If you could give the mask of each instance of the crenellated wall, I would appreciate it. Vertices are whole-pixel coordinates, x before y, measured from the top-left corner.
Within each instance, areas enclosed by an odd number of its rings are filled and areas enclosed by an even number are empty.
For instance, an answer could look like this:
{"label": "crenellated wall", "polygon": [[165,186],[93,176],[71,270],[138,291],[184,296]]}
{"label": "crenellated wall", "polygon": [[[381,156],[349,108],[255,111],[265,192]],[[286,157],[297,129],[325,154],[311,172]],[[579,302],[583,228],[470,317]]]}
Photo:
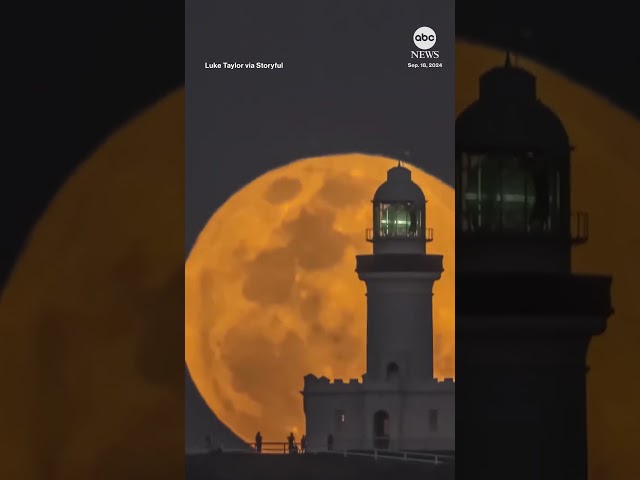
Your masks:
{"label": "crenellated wall", "polygon": [[401,377],[388,380],[381,380],[377,381],[369,379],[366,374],[362,374],[362,382],[358,379],[350,379],[346,381],[343,379],[335,379],[331,380],[326,377],[317,377],[313,374],[309,374],[304,377],[304,392],[311,394],[315,393],[322,394],[338,394],[350,392],[373,391],[391,391],[396,392],[400,390],[409,390],[412,392],[438,392],[455,391],[455,382],[453,378],[447,378],[440,380],[435,378],[427,381],[411,382],[407,382]]}
{"label": "crenellated wall", "polygon": [[304,398],[304,409],[306,420],[306,430],[308,450],[326,450],[328,434],[333,434],[335,449],[354,448],[363,448],[360,444],[354,443],[352,439],[359,439],[362,435],[362,429],[363,419],[362,414],[364,402],[363,385],[358,379],[351,379],[348,383],[336,378],[332,383],[326,376],[318,378],[313,375],[307,375],[305,378],[303,394]]}
{"label": "crenellated wall", "polygon": [[[428,450],[455,450],[455,382],[450,378],[440,381],[434,380],[417,384],[408,384],[399,378],[385,381],[370,381],[363,374],[363,381],[335,379],[331,381],[327,378],[310,374],[305,377],[303,390],[306,431],[309,450],[326,450],[328,434],[334,434],[334,449],[370,449],[375,445],[373,419],[377,411],[386,411],[389,416],[388,426],[390,438],[389,449]],[[437,412],[434,427],[431,410]]]}

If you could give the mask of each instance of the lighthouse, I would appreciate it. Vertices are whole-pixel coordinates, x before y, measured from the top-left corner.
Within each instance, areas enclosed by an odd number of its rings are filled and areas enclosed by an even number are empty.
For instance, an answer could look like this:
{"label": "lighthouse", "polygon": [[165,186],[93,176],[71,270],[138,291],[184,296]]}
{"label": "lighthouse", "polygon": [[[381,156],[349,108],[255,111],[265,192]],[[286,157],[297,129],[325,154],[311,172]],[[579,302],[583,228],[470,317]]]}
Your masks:
{"label": "lighthouse", "polygon": [[433,286],[443,273],[443,255],[427,253],[427,244],[433,240],[433,229],[428,227],[425,194],[412,179],[410,170],[399,164],[387,171],[387,179],[375,192],[372,202],[372,227],[366,230],[366,240],[373,244],[373,254],[356,256],[356,271],[360,280],[365,281],[367,307],[366,370],[361,379],[334,380],[309,374],[304,379],[303,401],[306,420],[306,431],[310,451],[327,449],[326,440],[330,435],[337,450],[376,449],[451,452],[455,450],[455,385],[452,379],[434,379],[433,352]]}
{"label": "lighthouse", "polygon": [[369,379],[379,381],[395,374],[406,383],[430,382],[433,378],[433,334],[432,303],[434,282],[440,279],[443,268],[443,255],[426,254],[426,246],[433,238],[433,230],[426,227],[426,200],[423,192],[411,179],[411,171],[400,165],[388,170],[387,179],[376,191],[373,200],[373,228],[367,231],[367,240],[373,243],[373,255],[357,255],[357,272],[360,279],[366,283],[367,294],[367,375]]}
{"label": "lighthouse", "polygon": [[572,146],[560,118],[537,97],[536,79],[531,73],[512,64],[508,55],[505,63],[481,75],[478,100],[461,113],[456,122],[456,374],[458,394],[457,475],[461,480],[496,478],[587,480],[586,384],[588,368],[585,357],[592,337],[605,331],[607,318],[611,315],[610,276],[578,274],[571,271],[571,250],[589,240],[589,213],[572,211],[570,164]]}

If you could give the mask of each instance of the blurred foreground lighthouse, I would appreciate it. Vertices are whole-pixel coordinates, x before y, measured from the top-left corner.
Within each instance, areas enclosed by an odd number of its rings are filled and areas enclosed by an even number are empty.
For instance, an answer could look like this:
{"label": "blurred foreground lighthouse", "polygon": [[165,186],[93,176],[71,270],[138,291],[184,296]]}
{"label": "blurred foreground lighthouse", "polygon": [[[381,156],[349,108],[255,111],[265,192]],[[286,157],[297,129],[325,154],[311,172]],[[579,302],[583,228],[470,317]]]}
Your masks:
{"label": "blurred foreground lighthouse", "polygon": [[511,65],[508,56],[504,66],[488,71],[480,77],[479,99],[462,112],[456,122],[456,263],[456,373],[458,396],[455,413],[458,417],[457,444],[457,478],[464,480],[497,478],[587,480],[586,379],[586,353],[592,337],[605,331],[607,318],[611,315],[610,276],[572,274],[571,270],[571,248],[588,240],[588,214],[570,212],[570,142],[560,119],[536,97],[536,78],[523,69]]}
{"label": "blurred foreground lighthouse", "polygon": [[455,450],[455,387],[452,378],[439,381],[433,375],[433,329],[432,308],[433,286],[443,272],[443,255],[426,254],[426,245],[432,238],[432,230],[426,228],[426,201],[423,192],[411,179],[411,171],[399,165],[388,171],[387,181],[378,188],[373,198],[373,228],[367,231],[367,240],[373,242],[373,255],[357,255],[357,273],[367,286],[367,336],[366,371],[361,382],[353,378],[347,383],[310,374],[305,377],[303,394],[309,450],[327,449],[327,437],[333,437],[335,449],[370,449],[375,448],[399,450],[450,451]]}

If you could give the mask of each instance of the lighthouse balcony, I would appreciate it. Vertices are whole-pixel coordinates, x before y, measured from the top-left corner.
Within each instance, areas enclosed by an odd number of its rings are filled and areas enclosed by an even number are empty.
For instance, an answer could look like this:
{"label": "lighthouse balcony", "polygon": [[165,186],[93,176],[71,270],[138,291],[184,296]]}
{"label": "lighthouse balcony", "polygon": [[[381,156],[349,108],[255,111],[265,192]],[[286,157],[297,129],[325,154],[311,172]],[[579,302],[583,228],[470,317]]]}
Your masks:
{"label": "lighthouse balcony", "polygon": [[571,214],[571,240],[574,245],[578,245],[586,243],[588,241],[589,233],[589,216],[587,212],[576,212]]}
{"label": "lighthouse balcony", "polygon": [[427,228],[426,231],[415,231],[407,230],[403,231],[399,230],[395,232],[380,232],[376,235],[375,229],[371,228],[367,228],[365,232],[365,237],[368,242],[391,240],[416,240],[423,239],[428,243],[433,242],[434,234],[433,228]]}
{"label": "lighthouse balcony", "polygon": [[459,217],[457,223],[461,234],[478,238],[485,238],[494,239],[498,237],[503,238],[521,239],[526,238],[541,240],[546,239],[555,240],[569,236],[572,245],[580,245],[586,243],[589,238],[589,213],[580,211],[571,213],[569,217],[568,228],[563,226],[557,219],[550,216],[542,223],[537,223],[527,220],[522,216],[519,221],[510,223],[504,214],[488,218],[478,209],[474,210],[464,210],[458,213]]}

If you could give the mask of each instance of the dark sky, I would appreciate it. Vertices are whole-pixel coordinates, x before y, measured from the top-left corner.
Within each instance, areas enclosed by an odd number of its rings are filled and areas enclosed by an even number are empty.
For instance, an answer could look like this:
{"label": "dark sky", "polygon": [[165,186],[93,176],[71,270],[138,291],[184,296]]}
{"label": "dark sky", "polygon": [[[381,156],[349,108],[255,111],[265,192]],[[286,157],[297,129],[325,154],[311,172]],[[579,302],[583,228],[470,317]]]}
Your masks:
{"label": "dark sky", "polygon": [[[335,15],[321,20],[323,15],[332,11],[321,3],[306,3],[294,11],[296,17],[281,26],[263,20],[273,14],[268,2],[257,4],[250,9],[235,7],[216,8],[213,2],[194,0],[187,11],[186,106],[186,242],[185,249],[189,251],[195,238],[218,207],[231,195],[262,173],[300,158],[336,153],[357,152],[387,155],[398,158],[406,148],[411,150],[411,161],[451,185],[454,179],[454,117],[453,9],[449,0],[406,2],[415,5],[410,9],[392,8],[390,15],[360,16],[357,9],[340,8],[344,16]],[[411,36],[427,16],[438,35],[437,49],[444,67],[427,71],[407,68],[411,50],[416,50]],[[204,61],[284,62],[283,70],[209,70],[202,68]]]}
{"label": "dark sky", "polygon": [[[2,207],[4,221],[0,281],[4,283],[27,234],[51,198],[73,169],[126,120],[184,83],[184,47],[183,2],[99,2],[89,12],[41,11],[37,18],[29,17],[22,47],[27,49],[22,58],[20,76],[24,92],[14,123],[30,127],[29,136],[21,142],[17,155],[3,162],[2,192],[13,192]],[[612,0],[604,4],[596,2],[560,1],[457,0],[456,5],[457,36],[492,44],[512,47],[586,85],[640,118],[640,43],[636,34],[637,6],[625,0]],[[341,76],[340,62],[371,63],[371,70],[362,69],[373,76],[376,64],[394,45],[378,42],[376,38],[406,38],[406,25],[414,23],[415,9],[410,2],[303,2],[286,0],[276,9],[266,2],[219,2],[219,18],[237,18],[239,23],[224,21],[218,23],[218,42],[212,49],[251,47],[254,52],[289,58],[303,58],[307,65],[296,72],[302,84],[311,78],[323,78],[326,82],[303,91],[295,90],[281,96],[284,102],[318,101],[314,97],[329,88],[348,90],[349,82],[357,80],[363,86],[353,103],[386,87],[366,78],[348,79]],[[334,58],[336,73],[324,71],[327,67],[317,60],[319,54]],[[392,103],[385,106],[391,116],[401,116],[404,106]],[[345,107],[331,98],[323,99],[335,109]],[[403,130],[409,138],[421,131]],[[450,181],[452,172],[442,172],[442,178]],[[255,91],[257,97],[271,93]],[[230,162],[224,168],[239,168]]]}
{"label": "dark sky", "polygon": [[[74,168],[122,123],[184,82],[184,2],[133,2],[115,1],[92,4],[85,10],[65,11],[44,2],[28,3],[29,10],[22,12],[24,23],[16,65],[23,67],[9,77],[19,84],[20,100],[15,116],[16,124],[30,126],[28,137],[19,138],[20,153],[3,164],[2,191],[12,190],[11,202],[3,202],[2,211],[6,226],[0,263],[0,283],[4,283],[27,234],[55,192]],[[635,34],[639,5],[625,0],[612,0],[607,3],[545,0],[514,2],[506,0],[457,0],[456,5],[456,35],[498,45],[512,45],[532,57],[601,93],[626,110],[640,117],[640,41]],[[261,29],[279,33],[272,36],[261,35],[259,49],[282,48],[290,52],[298,42],[289,42],[290,34],[303,32],[302,23],[291,19],[306,15],[304,23],[308,32],[318,32],[323,49],[341,50],[333,41],[359,26],[371,32],[378,28],[393,29],[392,18],[412,15],[411,7],[401,7],[405,2],[322,2],[315,12],[304,12],[306,2],[286,0],[278,3],[282,8],[259,11],[260,22],[252,24],[257,36]],[[258,17],[257,2],[220,2],[230,15],[248,11],[247,22]],[[363,57],[375,58],[376,52],[363,43]],[[302,44],[312,66],[314,53]],[[33,17],[32,8],[38,8],[41,14]]]}

